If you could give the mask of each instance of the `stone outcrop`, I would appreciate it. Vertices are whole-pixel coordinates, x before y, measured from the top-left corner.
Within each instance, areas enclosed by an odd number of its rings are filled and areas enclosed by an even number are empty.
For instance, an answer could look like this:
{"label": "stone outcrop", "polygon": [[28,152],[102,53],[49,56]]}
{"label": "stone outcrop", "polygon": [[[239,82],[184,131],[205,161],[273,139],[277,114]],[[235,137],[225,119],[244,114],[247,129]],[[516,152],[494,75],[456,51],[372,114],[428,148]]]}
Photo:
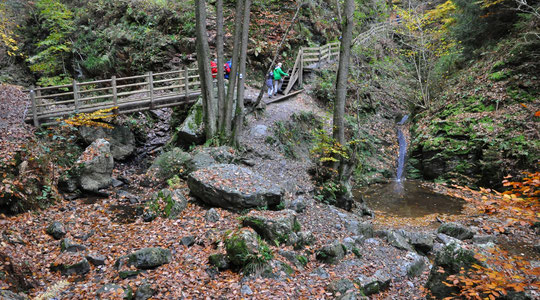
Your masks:
{"label": "stone outcrop", "polygon": [[191,173],[188,178],[188,185],[193,195],[200,200],[212,206],[216,206],[228,209],[240,209],[260,207],[270,208],[276,206],[281,203],[283,196],[283,190],[276,185],[262,178],[263,177],[249,169],[230,164],[217,164]]}
{"label": "stone outcrop", "polygon": [[290,234],[298,231],[301,229],[294,212],[290,210],[285,210],[283,211],[273,212],[270,214],[262,214],[258,212],[251,213],[244,217],[242,220],[243,225],[252,228],[265,239],[271,242],[285,243],[289,241]]}
{"label": "stone outcrop", "polygon": [[115,160],[123,160],[130,156],[135,151],[135,138],[130,129],[124,126],[117,125],[113,125],[112,129],[101,127],[93,127],[83,126],[78,130],[81,136],[88,145],[99,139],[106,139],[110,144],[111,152]]}
{"label": "stone outcrop", "polygon": [[79,158],[71,172],[78,178],[78,182],[81,189],[88,191],[96,192],[100,189],[110,186],[112,182],[112,172],[114,165],[114,161],[110,149],[110,143],[103,139],[97,139],[88,147]]}

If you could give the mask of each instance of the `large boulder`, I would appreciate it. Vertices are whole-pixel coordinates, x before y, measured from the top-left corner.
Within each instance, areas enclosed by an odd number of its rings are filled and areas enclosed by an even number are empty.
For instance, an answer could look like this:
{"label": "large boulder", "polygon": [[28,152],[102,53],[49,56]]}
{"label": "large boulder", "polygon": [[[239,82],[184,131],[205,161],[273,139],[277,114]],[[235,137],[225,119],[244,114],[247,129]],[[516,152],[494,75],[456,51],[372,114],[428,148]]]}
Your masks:
{"label": "large boulder", "polygon": [[288,242],[290,234],[298,231],[301,229],[294,212],[290,210],[283,210],[285,211],[269,212],[253,212],[242,218],[243,225],[252,228],[265,239],[271,242],[284,243]]}
{"label": "large boulder", "polygon": [[260,240],[257,235],[252,229],[243,228],[232,232],[227,235],[224,242],[228,260],[234,267],[243,268],[249,265],[255,266],[256,265],[262,266],[274,257],[273,256],[271,251],[264,241]]}
{"label": "large boulder", "polygon": [[54,272],[59,271],[60,271],[62,275],[66,276],[75,275],[83,275],[89,272],[90,272],[90,265],[88,261],[84,258],[73,264],[55,264],[51,265],[50,270]]}
{"label": "large boulder", "polygon": [[191,108],[187,116],[184,121],[180,126],[176,128],[176,132],[173,137],[175,143],[184,147],[188,147],[194,144],[198,145],[203,143],[205,139],[204,130],[202,98],[199,99]]}
{"label": "large boulder", "polygon": [[187,164],[191,159],[191,154],[184,152],[181,148],[176,147],[171,150],[163,153],[156,158],[149,169],[149,171],[157,176],[162,179],[167,179],[172,177],[176,175],[183,177],[189,173],[188,170]]}
{"label": "large boulder", "polygon": [[211,154],[205,151],[198,151],[193,154],[192,159],[188,161],[186,165],[188,172],[193,172],[198,170],[203,169],[218,163],[213,157]]}
{"label": "large boulder", "polygon": [[148,222],[153,220],[159,216],[164,218],[175,219],[179,216],[182,211],[187,207],[188,201],[184,196],[181,189],[171,190],[167,189],[163,189],[158,192],[153,194],[151,199],[145,203],[145,211],[143,215],[143,220]]}
{"label": "large boulder", "polygon": [[115,160],[123,160],[130,156],[135,151],[135,139],[134,135],[129,128],[118,125],[112,125],[112,129],[101,127],[94,127],[82,126],[78,131],[87,144],[91,144],[98,139],[106,139],[110,144],[111,152]]}
{"label": "large boulder", "polygon": [[213,206],[217,206],[228,209],[239,209],[259,207],[274,207],[281,203],[283,196],[283,191],[279,186],[268,181],[258,174],[246,168],[230,164],[218,164],[191,173],[188,178],[188,185],[192,193],[195,197],[208,204]]}
{"label": "large boulder", "polygon": [[110,149],[110,144],[104,139],[97,139],[88,147],[79,158],[71,172],[78,177],[78,182],[81,189],[88,191],[96,192],[100,189],[110,186],[112,182],[112,172],[114,165],[114,161]]}
{"label": "large boulder", "polygon": [[[482,263],[475,258],[473,251],[464,249],[456,243],[451,243],[438,252],[426,284],[426,288],[430,290],[431,293],[435,298],[440,299],[453,296],[459,293],[459,287],[445,285],[444,282],[447,280],[448,276],[458,274],[463,267],[464,271],[471,269],[473,264],[477,264],[482,265]],[[442,268],[443,272],[438,270]]]}

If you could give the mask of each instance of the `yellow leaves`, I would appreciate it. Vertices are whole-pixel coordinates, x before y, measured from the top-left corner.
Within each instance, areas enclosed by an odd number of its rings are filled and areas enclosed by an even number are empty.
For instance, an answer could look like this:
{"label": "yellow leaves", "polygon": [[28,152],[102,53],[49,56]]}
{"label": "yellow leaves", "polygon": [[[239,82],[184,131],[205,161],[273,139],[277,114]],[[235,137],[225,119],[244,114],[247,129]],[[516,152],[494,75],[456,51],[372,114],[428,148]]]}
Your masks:
{"label": "yellow leaves", "polygon": [[111,112],[119,107],[110,107],[112,108],[98,110],[94,112],[90,113],[80,113],[74,116],[64,120],[63,121],[67,124],[74,126],[100,127],[112,129],[112,126],[106,123],[97,121],[95,120],[103,120],[115,117]]}

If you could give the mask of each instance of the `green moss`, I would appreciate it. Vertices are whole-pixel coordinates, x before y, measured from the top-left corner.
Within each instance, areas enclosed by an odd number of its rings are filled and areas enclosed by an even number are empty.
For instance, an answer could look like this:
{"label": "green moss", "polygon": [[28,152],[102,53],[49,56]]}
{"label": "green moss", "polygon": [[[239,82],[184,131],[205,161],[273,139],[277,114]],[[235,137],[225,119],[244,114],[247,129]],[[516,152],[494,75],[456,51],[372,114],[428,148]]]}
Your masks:
{"label": "green moss", "polygon": [[489,75],[489,79],[493,81],[500,81],[506,79],[510,76],[510,72],[504,71],[504,70],[502,71],[498,71],[493,73]]}
{"label": "green moss", "polygon": [[293,226],[293,228],[292,228],[294,232],[299,232],[301,229],[301,224],[295,219]]}
{"label": "green moss", "polygon": [[354,247],[352,248],[352,252],[357,258],[361,258],[362,256],[361,252],[359,251],[361,250],[356,247]]}
{"label": "green moss", "polygon": [[306,266],[307,265],[309,260],[308,259],[306,256],[302,255],[298,255],[297,257],[296,255],[297,260],[299,261],[302,266]]}

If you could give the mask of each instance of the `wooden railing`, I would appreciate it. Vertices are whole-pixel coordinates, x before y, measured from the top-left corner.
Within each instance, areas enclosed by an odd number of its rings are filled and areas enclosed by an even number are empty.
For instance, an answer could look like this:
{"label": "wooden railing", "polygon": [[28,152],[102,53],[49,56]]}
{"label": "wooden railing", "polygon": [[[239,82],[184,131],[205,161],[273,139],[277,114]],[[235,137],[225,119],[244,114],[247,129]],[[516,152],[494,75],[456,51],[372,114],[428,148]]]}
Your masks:
{"label": "wooden railing", "polygon": [[29,92],[32,104],[32,115],[25,120],[33,123],[35,126],[39,126],[41,122],[83,112],[87,113],[106,108],[118,107],[117,113],[128,113],[173,106],[190,101],[200,94],[200,82],[197,68],[155,73],[149,72],[144,75],[117,78],[114,76],[109,79],[85,82],[78,82],[74,80],[73,84],[47,87],[31,87]]}
{"label": "wooden railing", "polygon": [[[29,91],[32,107],[32,114],[24,121],[31,122],[36,126],[57,123],[56,119],[78,113],[89,113],[102,109],[117,107],[116,114],[123,114],[174,106],[195,100],[201,93],[200,81],[197,69],[184,68],[180,70],[156,73],[149,72],[144,75],[117,78],[114,76],[109,79],[84,82],[78,82],[74,80],[71,84],[47,87],[31,87]],[[304,70],[308,69],[319,68],[322,63],[339,57],[339,42],[317,47],[311,47],[301,48],[288,78],[288,82],[284,92],[285,95],[289,94],[296,82],[302,83]]]}
{"label": "wooden railing", "polygon": [[293,67],[290,72],[287,85],[284,92],[285,96],[290,93],[295,83],[298,82],[302,85],[303,79],[303,72],[307,69],[320,68],[323,63],[339,58],[340,42],[333,42],[320,47],[302,47],[299,51]]}

